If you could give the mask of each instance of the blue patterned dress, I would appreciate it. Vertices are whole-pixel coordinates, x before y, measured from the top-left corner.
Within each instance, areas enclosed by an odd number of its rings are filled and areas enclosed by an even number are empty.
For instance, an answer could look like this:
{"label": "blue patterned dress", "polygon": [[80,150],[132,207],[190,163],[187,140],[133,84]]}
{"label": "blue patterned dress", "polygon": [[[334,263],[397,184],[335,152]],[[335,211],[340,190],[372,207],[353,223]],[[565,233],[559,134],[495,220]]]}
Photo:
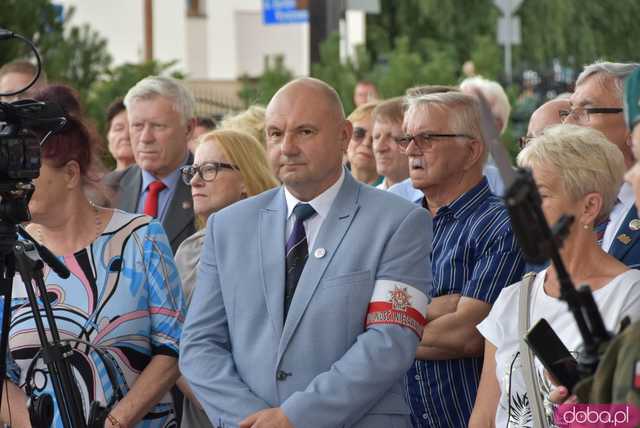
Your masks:
{"label": "blue patterned dress", "polygon": [[[114,389],[105,367],[105,359],[109,358],[114,362],[121,391],[125,394],[155,355],[167,355],[177,358],[184,313],[184,304],[180,281],[173,259],[171,248],[161,225],[148,217],[115,210],[109,223],[101,235],[89,246],[75,253],[60,258],[71,272],[71,276],[64,280],[46,266],[44,273],[45,282],[61,339],[79,341],[71,344],[74,351],[71,361],[86,415],[91,401],[98,400],[104,404],[113,399]],[[27,378],[28,369],[40,347],[40,344],[25,289],[17,273],[14,281],[9,342],[8,374],[10,379],[23,389],[28,381],[36,396],[47,392],[55,399],[51,379],[41,357],[34,361],[33,376]],[[168,392],[151,410],[137,427],[176,427],[172,397]],[[62,427],[56,403],[53,427]],[[102,356],[82,342],[87,342],[107,352]]]}

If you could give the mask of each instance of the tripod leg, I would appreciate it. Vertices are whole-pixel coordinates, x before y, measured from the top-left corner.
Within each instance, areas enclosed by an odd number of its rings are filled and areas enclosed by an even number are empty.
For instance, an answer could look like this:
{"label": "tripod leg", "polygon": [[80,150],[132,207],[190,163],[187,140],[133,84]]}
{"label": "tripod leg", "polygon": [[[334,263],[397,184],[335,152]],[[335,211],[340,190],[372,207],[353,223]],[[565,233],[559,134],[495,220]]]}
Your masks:
{"label": "tripod leg", "polygon": [[7,348],[10,324],[11,310],[12,284],[13,278],[15,271],[15,261],[13,253],[4,256],[3,264],[0,267],[0,289],[3,299],[2,303],[3,307],[2,316],[2,327],[0,339],[0,404],[2,401],[2,396],[4,389],[2,386],[4,381],[7,377]]}
{"label": "tripod leg", "polygon": [[[86,421],[83,414],[81,397],[73,375],[69,358],[72,352],[70,346],[61,344],[54,316],[46,296],[46,290],[42,273],[43,264],[33,246],[29,243],[21,241],[16,244],[15,255],[16,267],[25,285],[41,345],[43,358],[48,369],[55,394],[63,425],[66,428],[86,428]],[[39,293],[43,298],[41,299],[52,340],[48,339],[38,303],[38,299],[35,293],[33,285],[34,281]]]}

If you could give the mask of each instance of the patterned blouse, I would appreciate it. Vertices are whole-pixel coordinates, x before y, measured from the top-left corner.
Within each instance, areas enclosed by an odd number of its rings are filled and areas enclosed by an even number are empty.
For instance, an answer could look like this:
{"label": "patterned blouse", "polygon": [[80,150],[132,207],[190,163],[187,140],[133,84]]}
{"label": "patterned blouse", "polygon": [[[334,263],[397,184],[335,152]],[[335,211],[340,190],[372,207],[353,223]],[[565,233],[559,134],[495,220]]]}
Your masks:
{"label": "patterned blouse", "polygon": [[[103,404],[113,401],[114,393],[113,376],[117,377],[120,390],[124,396],[155,354],[178,357],[179,340],[184,316],[184,306],[180,280],[173,259],[171,248],[161,225],[148,217],[115,210],[104,232],[89,246],[75,253],[60,258],[71,272],[70,278],[63,279],[46,266],[44,272],[45,282],[61,339],[74,341],[71,345],[74,351],[71,361],[80,391],[86,416],[91,401],[98,400]],[[34,396],[49,392],[54,400],[54,427],[62,427],[50,377],[42,358],[36,359],[32,370],[28,370],[40,348],[40,344],[24,286],[17,273],[13,289],[9,343],[8,370],[9,378],[22,388],[29,382]],[[168,392],[151,410],[137,426],[142,427],[172,427],[176,425],[173,400]],[[107,357],[115,364],[110,377],[105,365]],[[88,347],[85,343],[106,351],[102,353]]]}

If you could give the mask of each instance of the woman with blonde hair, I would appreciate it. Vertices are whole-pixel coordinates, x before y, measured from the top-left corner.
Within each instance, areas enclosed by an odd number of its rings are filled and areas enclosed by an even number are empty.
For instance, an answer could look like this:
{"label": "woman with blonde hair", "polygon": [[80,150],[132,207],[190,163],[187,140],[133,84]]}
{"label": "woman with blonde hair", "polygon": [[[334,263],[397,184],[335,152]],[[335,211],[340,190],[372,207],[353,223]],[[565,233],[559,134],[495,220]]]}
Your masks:
{"label": "woman with blonde hair", "polygon": [[[204,240],[206,219],[212,214],[242,199],[256,195],[279,185],[270,168],[264,147],[252,136],[244,132],[228,129],[219,129],[203,135],[195,151],[193,165],[182,166],[182,179],[191,187],[195,213],[199,230],[182,243],[176,252],[175,259],[182,282],[186,300],[188,305],[196,282],[196,272]],[[182,378],[177,383],[186,396],[183,408],[182,427],[211,427],[209,420]]]}
{"label": "woman with blonde hair", "polygon": [[373,149],[373,140],[372,136],[373,130],[373,112],[379,102],[370,102],[357,108],[346,118],[353,124],[353,132],[347,150],[346,156],[349,163],[351,173],[356,180],[374,186],[378,186],[382,182],[382,178],[378,174]]}
{"label": "woman with blonde hair", "polygon": [[265,134],[265,117],[266,111],[265,107],[258,105],[251,105],[248,109],[233,116],[225,118],[221,123],[219,129],[228,129],[240,131],[248,133],[259,141],[263,147],[266,147]]}
{"label": "woman with blonde hair", "polygon": [[[531,169],[542,200],[542,210],[549,225],[555,224],[563,214],[573,216],[574,220],[560,250],[560,256],[575,285],[588,284],[602,315],[606,328],[610,331],[618,331],[618,324],[626,315],[636,320],[640,314],[640,271],[629,268],[603,250],[599,244],[599,232],[607,222],[623,180],[624,160],[622,153],[599,131],[573,125],[560,125],[545,129],[544,134],[533,139],[517,156],[519,166]],[[485,338],[484,362],[478,393],[469,426],[473,428],[486,427],[510,427],[531,426],[534,412],[543,424],[545,416],[552,423],[552,408],[548,400],[552,386],[543,373],[543,367],[537,359],[529,365],[527,354],[521,356],[519,348],[522,335],[519,326],[520,317],[531,326],[544,317],[569,351],[575,354],[582,342],[575,320],[564,301],[560,300],[560,286],[554,265],[538,273],[502,290],[486,319],[476,327]],[[535,410],[543,407],[548,411],[546,416]],[[519,310],[520,298],[528,312]],[[530,394],[529,390],[537,390],[537,395]]]}

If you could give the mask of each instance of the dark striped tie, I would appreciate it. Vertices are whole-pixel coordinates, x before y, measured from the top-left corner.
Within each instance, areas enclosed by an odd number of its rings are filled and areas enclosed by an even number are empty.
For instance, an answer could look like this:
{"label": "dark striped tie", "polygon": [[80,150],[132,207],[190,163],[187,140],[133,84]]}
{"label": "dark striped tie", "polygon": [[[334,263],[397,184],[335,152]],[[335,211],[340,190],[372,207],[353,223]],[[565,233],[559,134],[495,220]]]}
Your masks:
{"label": "dark striped tie", "polygon": [[295,222],[291,233],[286,244],[286,264],[285,287],[284,314],[285,321],[299,279],[303,270],[308,254],[308,245],[303,222],[315,214],[315,210],[308,204],[303,204],[299,203],[294,207],[293,214],[295,217]]}

